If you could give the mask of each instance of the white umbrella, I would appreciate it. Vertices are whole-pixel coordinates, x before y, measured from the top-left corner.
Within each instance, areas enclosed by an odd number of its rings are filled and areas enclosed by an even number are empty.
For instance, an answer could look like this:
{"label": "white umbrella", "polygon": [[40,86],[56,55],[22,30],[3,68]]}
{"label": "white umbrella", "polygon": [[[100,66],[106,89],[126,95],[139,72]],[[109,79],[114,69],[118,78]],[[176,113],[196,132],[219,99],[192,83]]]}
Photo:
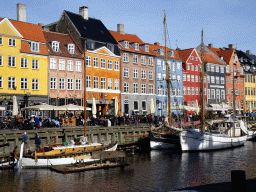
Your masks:
{"label": "white umbrella", "polygon": [[96,108],[96,102],[94,97],[92,100],[92,113],[94,118],[96,118],[97,109]]}
{"label": "white umbrella", "polygon": [[12,114],[13,116],[17,116],[18,114],[18,106],[16,96],[13,96],[13,109]]}
{"label": "white umbrella", "polygon": [[0,111],[4,111],[5,109],[5,107],[0,107]]}
{"label": "white umbrella", "polygon": [[118,100],[116,95],[115,100],[115,115],[117,118],[118,114]]}
{"label": "white umbrella", "polygon": [[38,110],[43,111],[54,110],[55,106],[50,105],[43,103],[45,104],[38,105],[30,106],[23,108],[22,107],[22,111],[27,110]]}
{"label": "white umbrella", "polygon": [[154,102],[152,98],[150,101],[150,113],[152,114],[156,113],[155,112]]}
{"label": "white umbrella", "polygon": [[198,101],[196,98],[195,107],[195,113],[198,114],[199,114],[199,110]]}
{"label": "white umbrella", "polygon": [[249,104],[249,112],[252,113],[252,109],[250,101]]}

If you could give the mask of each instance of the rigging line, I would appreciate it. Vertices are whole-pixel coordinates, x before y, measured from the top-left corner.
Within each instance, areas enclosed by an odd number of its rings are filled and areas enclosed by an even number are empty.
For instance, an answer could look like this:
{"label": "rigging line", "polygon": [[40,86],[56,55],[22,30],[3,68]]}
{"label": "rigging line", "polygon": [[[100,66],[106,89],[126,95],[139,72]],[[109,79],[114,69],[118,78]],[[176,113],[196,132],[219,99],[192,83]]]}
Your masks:
{"label": "rigging line", "polygon": [[[170,37],[168,31],[168,27],[167,30],[167,38],[169,42],[170,48],[171,50],[171,46]],[[166,25],[167,25],[167,24],[166,23]]]}

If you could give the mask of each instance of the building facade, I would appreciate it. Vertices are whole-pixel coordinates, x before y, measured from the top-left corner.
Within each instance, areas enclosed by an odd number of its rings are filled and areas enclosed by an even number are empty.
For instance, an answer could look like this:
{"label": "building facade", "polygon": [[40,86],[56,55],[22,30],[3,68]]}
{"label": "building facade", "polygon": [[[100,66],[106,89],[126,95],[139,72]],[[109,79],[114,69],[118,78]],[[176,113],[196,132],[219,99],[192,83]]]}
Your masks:
{"label": "building facade", "polygon": [[121,52],[121,82],[121,115],[129,114],[127,115],[140,114],[150,114],[150,102],[153,98],[154,106],[155,106],[156,99],[155,88],[155,55],[154,51],[149,48],[148,44],[145,44],[138,36],[124,33],[124,27],[122,24],[118,24],[117,31],[110,31],[114,38],[118,41]]}

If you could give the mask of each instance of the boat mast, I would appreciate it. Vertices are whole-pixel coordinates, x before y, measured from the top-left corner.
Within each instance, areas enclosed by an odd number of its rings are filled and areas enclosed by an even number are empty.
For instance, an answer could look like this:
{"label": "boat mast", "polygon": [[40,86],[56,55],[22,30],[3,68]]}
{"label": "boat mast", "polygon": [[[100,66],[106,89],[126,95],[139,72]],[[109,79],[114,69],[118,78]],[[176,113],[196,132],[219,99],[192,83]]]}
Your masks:
{"label": "boat mast", "polygon": [[86,138],[86,52],[85,54],[86,46],[86,42],[85,40],[85,43],[84,47],[85,45],[84,52],[84,135]]}
{"label": "boat mast", "polygon": [[236,73],[234,70],[233,75],[233,119],[235,119],[236,115],[236,107],[235,102],[236,98],[235,89],[235,85]]}
{"label": "boat mast", "polygon": [[204,95],[205,97],[204,88],[204,80],[205,68],[204,63],[205,65],[204,58],[204,53],[203,38],[203,30],[202,28],[201,41],[201,59],[202,63],[201,68],[201,131],[203,132],[205,131],[204,124],[204,110],[205,112],[204,107],[205,99]]}
{"label": "boat mast", "polygon": [[163,23],[164,21],[165,35],[165,53],[166,73],[167,73],[166,76],[167,85],[168,95],[167,94],[168,102],[168,120],[170,126],[172,122],[171,121],[171,104],[170,89],[170,80],[169,67],[167,59],[167,45],[166,30],[166,20],[165,9],[164,12],[164,18]]}

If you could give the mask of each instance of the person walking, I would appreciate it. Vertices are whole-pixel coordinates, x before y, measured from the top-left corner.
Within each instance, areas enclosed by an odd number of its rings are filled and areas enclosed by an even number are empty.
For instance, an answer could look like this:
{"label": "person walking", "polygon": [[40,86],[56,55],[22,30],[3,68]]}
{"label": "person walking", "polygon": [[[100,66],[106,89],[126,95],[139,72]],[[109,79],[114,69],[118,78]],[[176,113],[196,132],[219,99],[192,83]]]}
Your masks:
{"label": "person walking", "polygon": [[28,137],[25,131],[23,134],[22,132],[22,143],[24,143],[24,149],[23,154],[26,155],[27,153],[27,145]]}
{"label": "person walking", "polygon": [[35,133],[35,142],[36,148],[36,152],[39,152],[41,143],[41,140],[37,133]]}

